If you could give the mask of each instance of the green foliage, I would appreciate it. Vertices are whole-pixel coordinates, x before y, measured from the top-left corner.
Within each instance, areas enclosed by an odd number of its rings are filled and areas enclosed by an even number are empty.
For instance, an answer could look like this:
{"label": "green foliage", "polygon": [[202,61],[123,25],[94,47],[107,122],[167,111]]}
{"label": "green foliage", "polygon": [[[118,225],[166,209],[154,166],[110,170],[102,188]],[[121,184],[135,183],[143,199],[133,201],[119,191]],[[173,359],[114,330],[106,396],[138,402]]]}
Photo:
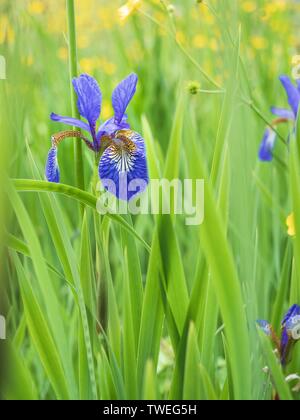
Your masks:
{"label": "green foliage", "polygon": [[[286,372],[282,371],[267,339],[256,331],[256,319],[271,319],[276,330],[289,304],[300,303],[300,236],[288,238],[285,218],[294,210],[296,231],[300,231],[300,177],[299,128],[291,136],[289,149],[278,141],[275,152],[281,159],[268,164],[258,163],[257,152],[265,125],[270,122],[269,104],[284,106],[286,100],[276,79],[280,73],[290,73],[289,48],[282,41],[285,26],[293,27],[294,5],[271,11],[268,0],[246,1],[218,0],[198,3],[184,0],[174,1],[175,13],[169,13],[163,2],[148,0],[122,24],[105,18],[105,12],[114,17],[121,2],[96,1],[89,16],[77,10],[77,33],[73,19],[73,1],[68,1],[69,45],[71,53],[71,68],[63,57],[67,47],[64,2],[59,2],[55,14],[58,31],[54,32],[52,9],[54,0],[39,14],[30,0],[21,6],[5,0],[0,7],[0,26],[2,16],[8,16],[16,38],[11,42],[7,28],[2,48],[9,64],[9,79],[0,83],[1,127],[2,142],[7,144],[10,181],[5,182],[8,214],[5,225],[6,259],[4,267],[8,285],[5,295],[9,308],[8,325],[7,364],[1,397],[8,399],[150,399],[256,400],[270,399],[273,389],[284,400],[299,399],[285,380],[286,374],[300,372],[299,351]],[[62,127],[47,120],[51,111],[69,115],[76,113],[74,96],[70,99],[69,76],[75,74],[78,65],[78,72],[89,71],[98,79],[106,95],[120,79],[133,70],[139,75],[137,95],[129,111],[130,124],[145,137],[150,178],[205,179],[205,214],[202,226],[187,226],[182,215],[128,215],[108,214],[102,217],[96,210],[93,155],[68,139],[58,149],[63,183],[57,185],[41,180],[51,135]],[[259,50],[265,41],[275,57],[274,61],[265,50]],[[285,126],[279,133],[285,139],[290,131]],[[269,17],[262,18],[258,10],[268,11]],[[74,2],[79,10],[84,2]],[[103,114],[109,105],[103,104]]]}

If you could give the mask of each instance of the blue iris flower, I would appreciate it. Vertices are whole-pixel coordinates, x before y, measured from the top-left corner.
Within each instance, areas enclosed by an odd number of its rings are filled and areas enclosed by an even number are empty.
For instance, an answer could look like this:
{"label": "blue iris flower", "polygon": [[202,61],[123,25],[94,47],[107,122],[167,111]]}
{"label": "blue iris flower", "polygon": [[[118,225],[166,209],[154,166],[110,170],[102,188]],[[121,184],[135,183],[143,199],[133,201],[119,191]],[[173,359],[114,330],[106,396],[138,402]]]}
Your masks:
{"label": "blue iris flower", "polygon": [[[274,127],[279,124],[284,122],[291,121],[295,123],[297,118],[300,100],[300,81],[297,82],[297,86],[294,85],[288,76],[283,75],[279,78],[286,92],[289,105],[290,109],[284,108],[271,107],[271,112],[278,117],[278,118],[273,121],[272,126]],[[271,161],[273,158],[273,150],[275,145],[276,135],[275,131],[271,127],[267,127],[264,134],[260,147],[259,152],[259,159],[262,161]]]}
{"label": "blue iris flower", "polygon": [[276,335],[271,324],[268,321],[262,320],[257,321],[257,323],[267,336],[271,338],[276,346],[279,352],[280,360],[281,364],[284,366],[290,361],[292,349],[296,342],[300,340],[300,306],[295,303],[288,311],[285,315],[281,323],[281,339],[279,340]]}
{"label": "blue iris flower", "polygon": [[[114,89],[112,96],[112,101],[114,116],[103,123],[97,129],[97,124],[101,113],[102,95],[100,88],[96,80],[88,74],[84,74],[73,80],[73,86],[78,98],[77,105],[80,114],[84,121],[70,117],[65,117],[52,113],[50,118],[54,121],[77,127],[87,133],[91,140],[80,132],[66,131],[52,137],[52,146],[49,152],[46,167],[45,174],[48,181],[58,183],[60,179],[60,175],[57,158],[57,149],[60,142],[67,137],[76,137],[84,141],[87,146],[99,157],[99,175],[105,188],[114,194],[120,199],[128,200],[145,189],[149,181],[144,140],[141,135],[130,129],[125,112],[136,91],[138,79],[137,74],[131,74]],[[129,185],[137,179],[136,188]],[[113,184],[114,188],[109,187]]]}

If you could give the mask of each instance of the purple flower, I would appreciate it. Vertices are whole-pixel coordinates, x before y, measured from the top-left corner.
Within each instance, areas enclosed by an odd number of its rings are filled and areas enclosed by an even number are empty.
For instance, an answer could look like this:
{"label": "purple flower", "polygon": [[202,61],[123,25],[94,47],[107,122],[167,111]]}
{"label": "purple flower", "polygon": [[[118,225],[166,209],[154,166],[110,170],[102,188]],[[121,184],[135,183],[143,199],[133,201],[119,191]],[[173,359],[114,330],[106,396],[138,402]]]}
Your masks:
{"label": "purple flower", "polygon": [[[76,137],[82,140],[99,157],[99,175],[105,188],[121,199],[128,200],[145,189],[149,181],[144,140],[139,134],[131,130],[127,120],[126,110],[136,91],[137,75],[131,74],[116,87],[112,95],[112,101],[114,116],[101,124],[97,127],[101,112],[102,95],[97,81],[86,73],[73,80],[73,86],[77,96],[77,108],[84,121],[51,113],[51,120],[82,129],[91,137],[92,142],[78,131],[66,131],[52,137],[52,144],[47,161],[45,174],[48,181],[59,183],[59,170],[57,160],[57,147],[65,137]],[[108,187],[109,182],[115,184],[114,190]]]}
{"label": "purple flower", "polygon": [[280,361],[282,366],[286,366],[289,361],[290,361],[292,350],[296,342],[300,340],[300,306],[295,304],[288,311],[285,315],[282,321],[281,326],[281,339],[278,338],[275,333],[271,324],[266,321],[262,320],[256,321],[265,334],[270,337],[276,346],[279,352]]}
{"label": "purple flower", "polygon": [[[291,109],[271,107],[271,111],[274,115],[279,117],[272,122],[272,126],[274,127],[284,122],[291,121],[296,122],[299,107],[300,99],[300,84],[294,85],[288,76],[283,75],[279,77],[279,78],[286,92],[289,105]],[[265,131],[260,147],[259,152],[259,159],[262,161],[271,161],[273,157],[272,153],[274,148],[276,137],[275,131],[268,127]]]}
{"label": "purple flower", "polygon": [[258,320],[257,323],[258,325],[261,329],[267,336],[271,336],[272,328],[271,324],[268,321],[264,320]]}

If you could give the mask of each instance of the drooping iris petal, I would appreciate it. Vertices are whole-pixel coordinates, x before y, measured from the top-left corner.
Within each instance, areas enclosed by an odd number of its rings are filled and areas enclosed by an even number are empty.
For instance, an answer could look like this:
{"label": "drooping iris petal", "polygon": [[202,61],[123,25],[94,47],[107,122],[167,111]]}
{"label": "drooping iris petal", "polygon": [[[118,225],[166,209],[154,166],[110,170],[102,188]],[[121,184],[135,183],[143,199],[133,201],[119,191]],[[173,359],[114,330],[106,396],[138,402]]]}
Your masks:
{"label": "drooping iris petal", "polygon": [[92,129],[94,128],[98,119],[100,115],[101,110],[102,96],[101,91],[97,82],[94,78],[86,74],[84,74],[79,77],[73,79],[73,85],[78,98],[77,104],[78,110],[81,116],[85,118],[89,123]]}
{"label": "drooping iris petal", "polygon": [[294,113],[290,110],[281,108],[273,107],[271,108],[271,112],[275,115],[279,117],[284,118],[291,120],[294,120],[295,118]]}
{"label": "drooping iris petal", "polygon": [[[117,133],[110,146],[104,152],[100,160],[99,169],[99,175],[105,188],[112,193],[116,195],[119,199],[128,201],[145,190],[149,181],[144,140],[138,133],[128,130],[122,130]],[[111,182],[114,182],[114,188],[110,189]]]}
{"label": "drooping iris petal", "polygon": [[279,78],[286,91],[288,99],[289,104],[291,108],[293,111],[295,118],[297,117],[298,109],[300,101],[300,93],[296,86],[294,85],[288,76],[283,75]]}
{"label": "drooping iris petal", "polygon": [[115,122],[120,123],[126,111],[127,107],[133,96],[136,90],[136,86],[137,84],[138,78],[136,74],[132,73],[117,86],[113,92],[112,97],[112,103],[114,111]]}
{"label": "drooping iris petal", "polygon": [[271,325],[268,321],[264,320],[257,320],[257,324],[261,329],[267,336],[271,336],[271,334],[272,330]]}
{"label": "drooping iris petal", "polygon": [[127,117],[125,114],[120,122],[121,123],[116,123],[114,117],[111,118],[102,124],[99,128],[97,135],[97,139],[99,140],[102,136],[107,135],[111,135],[117,131],[120,130],[124,129],[128,129],[131,127],[130,126],[127,122]]}
{"label": "drooping iris petal", "polygon": [[66,117],[58,115],[59,114],[52,113],[50,116],[51,120],[57,122],[61,122],[65,124],[73,127],[77,127],[89,132],[90,132],[90,128],[88,124],[80,120],[70,117]]}
{"label": "drooping iris petal", "polygon": [[57,149],[56,147],[52,147],[49,152],[46,164],[45,173],[46,178],[49,182],[58,183],[59,183],[60,179],[60,173],[57,160]]}
{"label": "drooping iris petal", "polygon": [[259,155],[259,159],[262,161],[271,161],[273,158],[273,153],[272,155],[273,149],[275,144],[276,134],[274,131],[269,128],[268,127],[265,131],[263,139],[260,146]]}

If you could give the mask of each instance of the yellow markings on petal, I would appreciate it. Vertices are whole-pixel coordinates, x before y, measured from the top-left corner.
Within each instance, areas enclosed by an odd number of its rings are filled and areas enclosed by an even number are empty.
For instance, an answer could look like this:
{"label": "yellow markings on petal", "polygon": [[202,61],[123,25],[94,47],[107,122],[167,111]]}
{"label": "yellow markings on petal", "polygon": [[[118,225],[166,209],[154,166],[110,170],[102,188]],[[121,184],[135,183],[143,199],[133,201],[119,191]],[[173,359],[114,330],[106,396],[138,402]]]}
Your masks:
{"label": "yellow markings on petal", "polygon": [[119,8],[118,12],[120,21],[123,22],[134,12],[137,10],[141,3],[141,0],[128,0],[126,4]]}
{"label": "yellow markings on petal", "polygon": [[289,215],[286,221],[286,222],[288,229],[288,235],[291,236],[295,236],[296,234],[295,224],[294,213],[293,213]]}

